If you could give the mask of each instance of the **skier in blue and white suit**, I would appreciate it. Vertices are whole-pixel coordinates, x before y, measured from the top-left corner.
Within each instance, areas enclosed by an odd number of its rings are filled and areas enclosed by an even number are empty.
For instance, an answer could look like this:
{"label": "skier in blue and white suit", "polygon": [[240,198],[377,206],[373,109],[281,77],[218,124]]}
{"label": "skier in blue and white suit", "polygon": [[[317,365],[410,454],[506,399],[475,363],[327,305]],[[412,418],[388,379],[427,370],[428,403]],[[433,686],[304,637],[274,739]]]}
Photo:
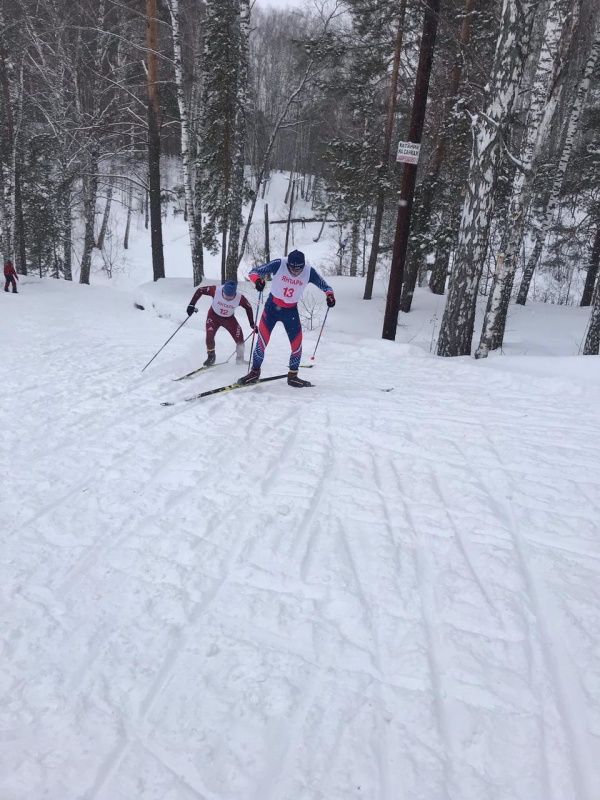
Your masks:
{"label": "skier in blue and white suit", "polygon": [[298,377],[298,371],[302,354],[302,329],[297,304],[308,284],[312,283],[325,292],[327,305],[331,308],[335,305],[335,297],[332,289],[305,259],[304,253],[294,250],[285,257],[279,258],[251,270],[249,276],[258,292],[262,292],[266,284],[265,278],[269,274],[273,275],[270,294],[265,304],[258,328],[258,338],[252,361],[252,369],[247,375],[239,379],[238,383],[243,385],[255,383],[259,380],[261,368],[267,346],[273,329],[277,322],[282,321],[291,344],[288,378],[288,385],[299,388],[312,385]]}

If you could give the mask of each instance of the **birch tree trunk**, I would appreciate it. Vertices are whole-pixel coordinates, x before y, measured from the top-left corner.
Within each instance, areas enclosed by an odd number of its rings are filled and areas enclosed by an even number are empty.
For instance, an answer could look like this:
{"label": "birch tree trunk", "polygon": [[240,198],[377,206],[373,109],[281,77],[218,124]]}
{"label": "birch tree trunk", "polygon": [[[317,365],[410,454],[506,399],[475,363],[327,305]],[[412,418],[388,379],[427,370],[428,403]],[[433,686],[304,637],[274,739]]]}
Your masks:
{"label": "birch tree trunk", "polygon": [[553,0],[549,7],[538,61],[528,98],[529,108],[526,123],[526,134],[521,161],[514,181],[508,216],[508,235],[506,251],[503,255],[501,268],[495,272],[491,298],[484,320],[480,342],[475,354],[476,358],[487,357],[490,349],[496,349],[502,345],[509,301],[523,240],[524,226],[534,194],[534,184],[540,164],[540,160],[549,136],[551,126],[563,88],[568,56],[571,52],[573,33],[579,19],[581,0]]}
{"label": "birch tree trunk", "polygon": [[234,133],[232,175],[229,206],[230,210],[230,223],[229,240],[226,270],[226,279],[237,281],[237,272],[241,257],[239,250],[240,236],[242,221],[242,209],[244,197],[244,173],[247,125],[246,124],[246,115],[248,99],[248,71],[249,49],[250,13],[249,0],[239,0],[239,26],[240,30],[236,100],[235,128]]}
{"label": "birch tree trunk", "polygon": [[457,248],[447,301],[438,339],[438,355],[447,356],[470,355],[474,326],[477,292],[483,268],[487,237],[494,205],[494,194],[501,155],[502,139],[509,126],[514,109],[529,47],[532,27],[538,3],[534,0],[504,0],[498,40],[489,85],[485,112],[474,116],[472,121],[473,143],[466,197],[463,209]]}
{"label": "birch tree trunk", "polygon": [[600,26],[597,22],[595,38],[592,46],[574,97],[564,139],[560,158],[555,171],[547,204],[544,213],[541,227],[537,234],[534,249],[525,268],[516,302],[521,305],[525,305],[532,277],[544,248],[558,203],[564,178],[574,146],[582,112],[588,95],[592,76],[600,56]]}
{"label": "birch tree trunk", "polygon": [[184,187],[191,251],[194,285],[201,284],[203,274],[202,241],[198,234],[199,229],[196,223],[195,180],[195,166],[191,152],[190,111],[184,90],[184,74],[181,45],[180,30],[179,0],[168,0],[171,21],[174,56],[174,69],[181,128],[181,152],[184,177]]}
{"label": "birch tree trunk", "polygon": [[113,185],[112,177],[111,176],[107,189],[106,203],[105,206],[100,231],[96,245],[96,248],[101,251],[103,248],[109,221],[111,207],[112,203]]}

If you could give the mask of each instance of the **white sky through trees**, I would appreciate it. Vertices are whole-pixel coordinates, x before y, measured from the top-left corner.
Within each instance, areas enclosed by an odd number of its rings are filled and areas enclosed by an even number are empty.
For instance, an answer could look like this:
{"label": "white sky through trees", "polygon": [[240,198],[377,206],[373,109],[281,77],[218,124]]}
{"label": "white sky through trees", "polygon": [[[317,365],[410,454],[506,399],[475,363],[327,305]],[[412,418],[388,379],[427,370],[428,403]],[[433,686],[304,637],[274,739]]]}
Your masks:
{"label": "white sky through trees", "polygon": [[254,7],[260,8],[265,11],[267,8],[284,9],[288,9],[301,8],[304,4],[304,0],[255,0]]}

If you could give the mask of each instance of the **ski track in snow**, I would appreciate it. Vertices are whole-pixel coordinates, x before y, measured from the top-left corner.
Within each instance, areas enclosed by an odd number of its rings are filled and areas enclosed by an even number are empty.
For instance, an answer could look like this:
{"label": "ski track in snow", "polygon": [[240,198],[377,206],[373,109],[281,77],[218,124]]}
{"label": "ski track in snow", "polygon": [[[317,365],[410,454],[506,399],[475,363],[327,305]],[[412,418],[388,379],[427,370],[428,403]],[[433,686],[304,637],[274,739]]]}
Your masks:
{"label": "ski track in snow", "polygon": [[[171,383],[167,360],[202,342],[197,330],[180,337],[159,367],[135,375],[132,358],[144,363],[172,328],[97,299],[97,317],[77,306],[74,295],[21,323],[18,355],[8,350],[1,367],[3,417],[16,422],[3,430],[3,549],[1,562],[0,797],[4,800],[447,800],[594,800],[600,797],[600,449],[599,392],[509,373],[478,370],[474,364],[404,354],[395,359],[376,341],[345,345],[325,341],[311,391],[297,392],[278,382],[165,410],[158,402],[230,382],[241,368],[216,369],[180,385]],[[285,339],[272,339],[264,371],[272,375],[288,360]]]}

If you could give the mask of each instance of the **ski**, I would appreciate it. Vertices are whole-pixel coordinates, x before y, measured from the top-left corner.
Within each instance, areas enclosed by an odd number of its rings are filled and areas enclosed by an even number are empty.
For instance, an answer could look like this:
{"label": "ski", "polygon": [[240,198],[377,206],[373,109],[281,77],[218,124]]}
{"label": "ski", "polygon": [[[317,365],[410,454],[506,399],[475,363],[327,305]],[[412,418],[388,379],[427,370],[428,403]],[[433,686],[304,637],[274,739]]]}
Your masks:
{"label": "ski", "polygon": [[[196,375],[202,372],[217,366],[223,365],[229,363],[225,361],[226,362],[217,362],[210,366],[204,366],[190,372],[182,376],[176,378],[170,379],[174,382],[178,382],[187,379]],[[300,365],[300,368],[309,369],[314,367],[316,365],[310,364],[312,365]]]}
{"label": "ski", "polygon": [[179,402],[191,402],[201,398],[220,393],[228,392],[236,389],[240,389],[254,386],[260,383],[267,382],[280,379],[287,378],[287,373],[282,375],[278,375],[260,379],[254,383],[250,384],[242,384],[236,383],[210,390],[205,391],[189,397],[185,398],[181,401],[169,401],[161,402],[161,406],[171,406],[175,405]]}
{"label": "ski", "polygon": [[202,372],[217,366],[224,364],[228,362],[216,362],[215,364],[208,366],[203,366],[184,375],[177,378],[171,379],[176,382],[184,380],[194,376]]}

